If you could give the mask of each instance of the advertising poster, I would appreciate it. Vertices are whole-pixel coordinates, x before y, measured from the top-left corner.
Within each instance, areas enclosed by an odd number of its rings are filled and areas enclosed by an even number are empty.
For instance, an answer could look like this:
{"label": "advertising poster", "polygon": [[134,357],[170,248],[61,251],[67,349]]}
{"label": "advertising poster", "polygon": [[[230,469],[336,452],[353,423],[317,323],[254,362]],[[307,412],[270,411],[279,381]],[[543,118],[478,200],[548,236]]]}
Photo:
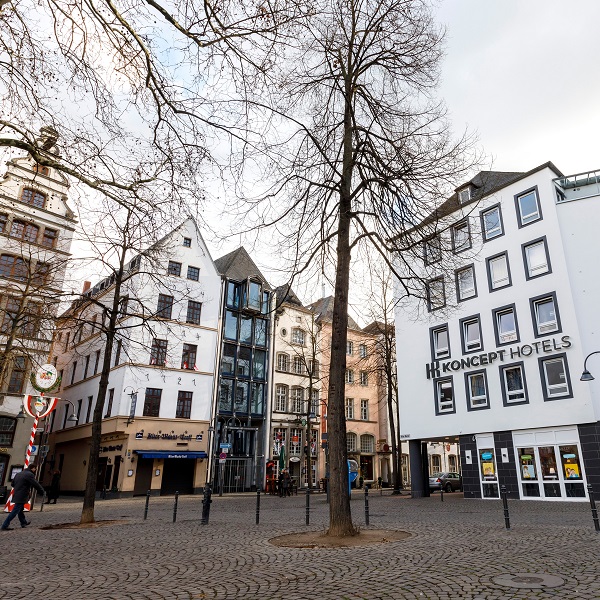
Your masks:
{"label": "advertising poster", "polygon": [[570,479],[578,479],[581,477],[579,471],[579,465],[575,464],[566,464],[564,465],[565,471],[565,478]]}
{"label": "advertising poster", "polygon": [[522,465],[522,475],[523,479],[534,479],[536,478],[534,465]]}
{"label": "advertising poster", "polygon": [[492,462],[483,462],[482,465],[483,475],[485,479],[495,479],[495,474],[494,463]]}

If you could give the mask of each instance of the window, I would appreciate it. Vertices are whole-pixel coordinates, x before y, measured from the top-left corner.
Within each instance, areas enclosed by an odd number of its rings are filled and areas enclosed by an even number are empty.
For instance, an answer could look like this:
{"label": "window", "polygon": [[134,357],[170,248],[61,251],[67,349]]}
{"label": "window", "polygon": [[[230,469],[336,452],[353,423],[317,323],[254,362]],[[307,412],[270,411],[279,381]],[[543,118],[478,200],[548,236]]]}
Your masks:
{"label": "window", "polygon": [[561,354],[552,357],[539,359],[544,399],[549,400],[572,397],[568,368],[565,354]]}
{"label": "window", "polygon": [[519,227],[523,227],[539,220],[542,218],[541,209],[538,197],[537,188],[534,188],[514,197],[519,224]]}
{"label": "window", "polygon": [[472,188],[468,187],[463,189],[458,192],[458,199],[460,204],[463,204],[467,202],[471,199],[471,189]]}
{"label": "window", "polygon": [[346,398],[345,403],[345,413],[346,419],[350,420],[354,419],[354,399],[352,398]]}
{"label": "window", "polygon": [[545,237],[523,245],[522,247],[525,269],[526,279],[534,278],[551,272],[548,250]]}
{"label": "window", "polygon": [[38,260],[35,266],[32,278],[32,282],[36,285],[42,286],[47,283],[49,272],[50,274],[50,269],[49,265]]}
{"label": "window", "polygon": [[4,233],[7,225],[8,219],[8,214],[4,213],[0,213],[0,233]]}
{"label": "window", "polygon": [[432,455],[431,456],[431,473],[440,473],[441,471],[441,456],[436,454]]}
{"label": "window", "polygon": [[221,359],[221,374],[230,375],[234,375],[235,371],[236,346],[231,344],[224,344]]}
{"label": "window", "polygon": [[228,282],[227,287],[227,306],[231,308],[239,308],[240,302],[240,284],[233,282]]}
{"label": "window", "polygon": [[191,412],[192,400],[193,392],[187,391],[179,391],[177,400],[176,413],[175,417],[183,419],[191,419]]}
{"label": "window", "polygon": [[93,404],[93,396],[89,396],[88,399],[86,415],[85,423],[89,423],[90,422],[91,412]]}
{"label": "window", "polygon": [[6,254],[0,255],[0,276],[8,278],[12,278],[21,281],[25,281],[28,276],[28,266],[25,260],[19,257]]}
{"label": "window", "polygon": [[309,361],[309,374],[316,378],[317,377],[319,377],[319,370],[320,368],[319,361],[311,359]]}
{"label": "window", "polygon": [[487,389],[486,372],[484,370],[472,373],[466,373],[465,377],[467,400],[467,410],[473,410],[485,408],[489,408]]}
{"label": "window", "polygon": [[164,366],[166,363],[167,355],[167,351],[168,341],[154,338],[152,344],[150,356],[150,365],[155,365]]}
{"label": "window", "polygon": [[368,356],[368,352],[366,344],[360,344],[359,347],[359,357],[362,359],[367,357]]}
{"label": "window", "polygon": [[181,364],[181,369],[196,370],[197,349],[197,345],[193,345],[185,343],[183,345],[182,359]]}
{"label": "window", "polygon": [[353,384],[354,382],[354,371],[350,369],[347,369],[345,373],[345,382],[348,384]]}
{"label": "window", "polygon": [[11,447],[13,443],[16,426],[16,419],[8,417],[0,417],[0,446],[5,447]]}
{"label": "window", "polygon": [[467,267],[456,271],[456,284],[458,301],[463,301],[476,296],[477,295],[475,279],[474,266],[471,265]]}
{"label": "window", "polygon": [[73,385],[74,384],[77,368],[77,361],[74,361],[72,367],[72,371],[71,376],[70,385]]}
{"label": "window", "polygon": [[279,353],[277,356],[277,370],[285,372],[289,372],[289,357],[287,354],[283,353]]}
{"label": "window", "polygon": [[320,403],[319,394],[319,390],[315,389],[312,389],[310,397],[310,413],[315,416],[315,417],[319,415],[319,409]]}
{"label": "window", "polygon": [[240,347],[238,352],[237,369],[237,375],[240,377],[250,377],[250,367],[251,363],[252,353],[251,349],[246,347]]}
{"label": "window", "polygon": [[287,412],[288,396],[288,386],[281,384],[276,384],[275,411],[283,412]]}
{"label": "window", "polygon": [[347,346],[346,350],[346,354],[349,355],[353,355],[353,342],[351,341],[347,341],[346,347]]}
{"label": "window", "polygon": [[12,297],[8,297],[6,303],[3,319],[0,328],[0,333],[9,334],[17,327],[20,315],[22,312],[21,302],[19,299]]}
{"label": "window", "polygon": [[452,227],[452,243],[454,252],[457,253],[468,249],[472,246],[471,241],[468,219],[457,224]]}
{"label": "window", "polygon": [[432,356],[433,360],[449,357],[450,353],[448,329],[447,324],[442,326],[431,329],[431,338]]}
{"label": "window", "polygon": [[305,344],[305,332],[301,329],[297,328],[293,328],[291,332],[291,342],[292,344],[304,346]]}
{"label": "window", "polygon": [[493,318],[497,345],[504,345],[513,342],[519,341],[518,325],[516,315],[515,306],[512,305],[493,310]]}
{"label": "window", "polygon": [[292,387],[291,390],[291,412],[296,413],[304,413],[304,389],[300,387]]}
{"label": "window", "polygon": [[[116,348],[114,366],[118,366],[120,364],[120,360],[122,347],[122,340],[118,340]],[[84,373],[84,377],[85,379],[85,375]]]}
{"label": "window", "polygon": [[186,247],[191,247],[192,242],[191,238],[184,237],[183,240],[183,246]]}
{"label": "window", "polygon": [[268,322],[264,319],[256,318],[254,320],[254,341],[255,345],[265,347],[267,344],[267,326]]}
{"label": "window", "polygon": [[557,307],[555,293],[530,299],[532,316],[534,327],[535,337],[540,337],[552,333],[561,331],[561,327],[559,315]]}
{"label": "window", "polygon": [[439,278],[429,281],[426,285],[426,290],[429,312],[444,307],[446,304],[445,290],[443,278]]}
{"label": "window", "polygon": [[424,261],[426,265],[430,265],[435,263],[441,260],[442,254],[441,237],[438,235],[434,236],[424,242]]}
{"label": "window", "polygon": [[168,275],[180,276],[181,274],[181,270],[182,264],[178,262],[170,261],[169,260],[168,267]]}
{"label": "window", "polygon": [[44,208],[46,196],[40,192],[29,188],[25,188],[22,193],[21,198],[21,202],[28,204],[37,208]]}
{"label": "window", "polygon": [[225,317],[225,329],[224,336],[226,339],[237,340],[239,331],[238,314],[232,311],[227,310]]}
{"label": "window", "polygon": [[481,333],[480,318],[477,314],[477,316],[470,317],[460,320],[461,336],[463,353],[466,354],[472,352],[483,350],[483,345]]}
{"label": "window", "polygon": [[368,386],[368,381],[369,377],[368,376],[368,372],[364,371],[360,371],[359,377],[360,379],[360,385],[364,386]]}
{"label": "window", "polygon": [[239,340],[243,343],[252,344],[252,339],[253,317],[244,315],[240,315],[240,323]]}
{"label": "window", "polygon": [[357,435],[354,433],[350,432],[346,434],[347,442],[347,452],[351,453],[355,453],[357,450]]}
{"label": "window", "polygon": [[484,241],[488,241],[504,234],[503,228],[503,224],[500,207],[501,206],[497,205],[485,210],[480,213],[482,234]]}
{"label": "window", "polygon": [[293,359],[293,372],[296,374],[305,374],[305,367],[304,362],[302,357],[296,356]]}
{"label": "window", "polygon": [[11,229],[9,235],[14,238],[32,243],[36,243],[39,230],[39,228],[31,223],[27,223],[23,221],[15,220],[12,223]]}
{"label": "window", "polygon": [[93,375],[97,374],[99,365],[100,355],[101,351],[99,350],[97,350],[95,356],[95,360],[93,372]]}
{"label": "window", "polygon": [[146,388],[145,398],[143,412],[143,417],[159,417],[161,399],[162,393],[162,389],[152,388]]}
{"label": "window", "polygon": [[488,271],[489,285],[490,292],[499,289],[506,287],[511,285],[511,279],[507,253],[503,253],[486,259],[487,271]]}
{"label": "window", "polygon": [[109,418],[111,415],[114,398],[114,388],[108,390],[108,403],[104,417],[105,418]]}
{"label": "window", "polygon": [[434,379],[435,401],[435,407],[436,415],[438,415],[455,412],[455,407],[453,389],[453,382],[452,378],[447,378],[443,379]]}
{"label": "window", "polygon": [[188,301],[186,320],[186,323],[196,324],[199,325],[200,323],[201,311],[202,303],[195,301]]}
{"label": "window", "polygon": [[247,308],[254,310],[259,311],[261,310],[261,284],[255,281],[249,280],[248,283]]}
{"label": "window", "polygon": [[298,428],[291,428],[290,433],[291,442],[290,449],[290,455],[300,455],[303,444],[302,445],[303,434],[303,430]]}
{"label": "window", "polygon": [[253,365],[253,378],[262,380],[266,379],[266,368],[267,354],[265,351],[256,349],[254,352],[253,359],[252,367]]}
{"label": "window", "polygon": [[528,402],[523,362],[500,367],[500,374],[504,406],[515,404],[520,404]]}
{"label": "window", "polygon": [[366,435],[361,435],[360,440],[360,449],[361,453],[374,453],[375,449],[375,441],[373,436],[365,434]]}
{"label": "window", "polygon": [[190,266],[188,266],[187,271],[187,279],[195,281],[199,281],[199,279],[200,269],[196,267]]}
{"label": "window", "polygon": [[167,319],[171,319],[172,315],[172,310],[174,298],[172,296],[161,294],[159,294],[156,314],[159,317]]}
{"label": "window", "polygon": [[360,402],[360,419],[365,421],[369,420],[368,399],[361,399]]}

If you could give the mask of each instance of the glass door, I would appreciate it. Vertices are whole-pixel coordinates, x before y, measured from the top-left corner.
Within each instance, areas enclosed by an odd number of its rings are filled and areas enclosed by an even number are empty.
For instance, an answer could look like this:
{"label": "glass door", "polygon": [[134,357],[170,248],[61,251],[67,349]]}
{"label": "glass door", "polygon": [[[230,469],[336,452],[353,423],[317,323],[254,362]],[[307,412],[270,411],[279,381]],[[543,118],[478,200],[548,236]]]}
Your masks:
{"label": "glass door", "polygon": [[479,454],[482,484],[482,494],[483,498],[499,498],[499,492],[495,456],[495,450],[492,448],[488,448],[484,449],[480,449]]}
{"label": "glass door", "polygon": [[538,448],[543,487],[543,496],[547,498],[558,498],[562,496],[555,450],[552,446]]}
{"label": "glass door", "polygon": [[562,465],[562,474],[565,480],[565,493],[566,497],[570,497],[585,498],[586,494],[582,470],[579,457],[579,448],[575,445],[558,446]]}
{"label": "glass door", "polygon": [[521,492],[523,497],[540,497],[540,488],[538,478],[538,473],[534,448],[531,447],[527,448],[518,448],[519,466],[519,472],[521,487]]}

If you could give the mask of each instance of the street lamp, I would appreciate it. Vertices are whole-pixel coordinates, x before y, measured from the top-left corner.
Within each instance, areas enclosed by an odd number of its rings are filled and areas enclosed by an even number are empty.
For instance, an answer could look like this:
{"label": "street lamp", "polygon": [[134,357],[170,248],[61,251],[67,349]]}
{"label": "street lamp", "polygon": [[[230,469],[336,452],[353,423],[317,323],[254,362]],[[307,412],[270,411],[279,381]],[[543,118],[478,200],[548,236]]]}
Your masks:
{"label": "street lamp", "polygon": [[595,379],[593,375],[587,370],[587,361],[592,355],[596,354],[600,354],[600,351],[594,351],[587,355],[584,361],[584,369],[580,378],[580,381],[589,382],[589,381],[593,381]]}

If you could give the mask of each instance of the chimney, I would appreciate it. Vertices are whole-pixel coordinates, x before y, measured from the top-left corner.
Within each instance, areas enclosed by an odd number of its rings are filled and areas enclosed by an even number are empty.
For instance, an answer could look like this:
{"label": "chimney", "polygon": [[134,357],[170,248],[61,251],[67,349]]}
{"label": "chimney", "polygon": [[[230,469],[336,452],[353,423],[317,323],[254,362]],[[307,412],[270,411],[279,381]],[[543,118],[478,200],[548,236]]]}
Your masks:
{"label": "chimney", "polygon": [[83,294],[84,294],[89,290],[91,286],[91,282],[89,281],[85,281],[83,285],[82,295]]}

